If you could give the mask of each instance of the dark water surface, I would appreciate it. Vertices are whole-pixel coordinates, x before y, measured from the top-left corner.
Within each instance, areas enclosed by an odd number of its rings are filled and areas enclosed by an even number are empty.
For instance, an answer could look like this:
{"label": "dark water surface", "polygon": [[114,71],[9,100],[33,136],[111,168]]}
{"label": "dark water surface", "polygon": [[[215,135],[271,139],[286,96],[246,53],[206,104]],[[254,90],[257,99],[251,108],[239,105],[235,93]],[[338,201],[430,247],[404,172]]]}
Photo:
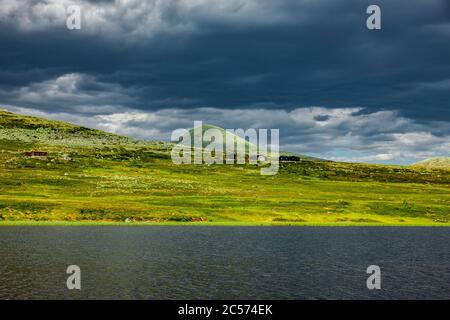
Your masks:
{"label": "dark water surface", "polygon": [[[0,299],[75,299],[79,298],[126,299],[344,299],[361,298],[450,299],[450,228],[347,227],[343,228],[309,227],[101,227],[0,227]],[[379,265],[382,271],[382,290],[368,290],[366,286],[366,268],[370,265]],[[81,267],[82,290],[68,290],[66,286],[66,267],[74,264]]]}

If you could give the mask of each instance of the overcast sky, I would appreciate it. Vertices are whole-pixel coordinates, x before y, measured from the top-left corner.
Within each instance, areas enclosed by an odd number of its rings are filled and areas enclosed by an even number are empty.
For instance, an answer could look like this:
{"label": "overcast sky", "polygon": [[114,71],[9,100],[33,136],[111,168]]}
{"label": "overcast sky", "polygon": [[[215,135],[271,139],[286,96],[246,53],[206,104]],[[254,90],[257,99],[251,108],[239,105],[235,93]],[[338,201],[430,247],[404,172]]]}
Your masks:
{"label": "overcast sky", "polygon": [[[195,119],[228,128],[280,128],[281,149],[338,160],[406,164],[431,156],[450,155],[450,6],[448,0],[402,0],[160,0],[82,1],[60,0],[37,1],[27,0],[0,0],[0,106],[13,111],[63,120],[139,138],[169,140],[172,129],[192,127]],[[68,30],[66,26],[66,8],[73,4],[80,5],[82,16],[81,30]],[[366,9],[372,3],[381,7],[382,30],[366,29]]]}

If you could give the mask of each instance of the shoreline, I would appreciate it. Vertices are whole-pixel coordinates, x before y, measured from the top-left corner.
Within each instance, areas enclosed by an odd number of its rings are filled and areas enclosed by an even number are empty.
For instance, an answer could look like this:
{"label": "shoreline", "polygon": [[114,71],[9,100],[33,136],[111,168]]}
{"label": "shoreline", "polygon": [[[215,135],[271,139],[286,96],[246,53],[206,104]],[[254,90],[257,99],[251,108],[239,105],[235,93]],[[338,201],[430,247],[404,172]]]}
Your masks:
{"label": "shoreline", "polygon": [[0,227],[11,226],[74,226],[131,226],[135,227],[146,226],[168,226],[181,227],[185,226],[210,227],[450,227],[450,223],[434,222],[414,222],[384,223],[362,222],[123,222],[101,221],[0,221]]}

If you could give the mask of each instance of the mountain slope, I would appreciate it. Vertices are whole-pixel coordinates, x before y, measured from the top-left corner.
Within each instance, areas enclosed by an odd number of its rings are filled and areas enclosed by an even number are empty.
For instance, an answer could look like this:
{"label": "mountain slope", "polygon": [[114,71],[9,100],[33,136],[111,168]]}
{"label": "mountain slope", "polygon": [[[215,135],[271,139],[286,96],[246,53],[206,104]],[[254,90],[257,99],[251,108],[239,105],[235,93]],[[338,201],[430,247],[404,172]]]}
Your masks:
{"label": "mountain slope", "polygon": [[66,122],[16,114],[0,109],[0,139],[30,143],[62,144],[77,145],[89,143],[94,145],[97,144],[116,144],[131,143],[133,139],[126,137],[76,125]]}
{"label": "mountain slope", "polygon": [[[19,142],[30,143],[47,144],[52,145],[83,146],[124,145],[142,143],[128,137],[118,135],[57,120],[52,120],[31,116],[22,115],[13,113],[0,109],[0,139]],[[280,155],[299,156],[302,160],[319,161],[324,160],[318,158],[296,153],[284,151],[280,151]],[[258,148],[238,135],[232,134],[236,142],[236,146],[240,145],[244,145],[246,150],[249,150],[250,146]],[[203,124],[202,132],[203,134],[209,129],[217,129],[225,136],[226,130],[217,126],[209,124]],[[188,131],[192,140],[184,139],[184,143],[191,141],[193,146],[194,132],[193,128]],[[203,142],[203,148],[207,146],[210,142]]]}
{"label": "mountain slope", "polygon": [[450,157],[433,157],[435,158],[431,158],[423,160],[412,165],[413,166],[420,167],[424,167],[442,169],[450,169]]}
{"label": "mountain slope", "polygon": [[[220,127],[210,124],[202,124],[202,129],[201,133],[204,138],[204,136],[206,131],[213,129],[218,130],[222,134],[223,140],[224,152],[225,150],[226,141],[225,140],[226,134],[230,135],[234,140],[236,144],[236,148],[241,147],[239,146],[244,146],[247,151],[251,147],[257,149],[257,146],[253,144],[239,136],[233,133],[228,132],[224,129]],[[191,146],[194,146],[195,134],[201,132],[194,130],[197,128],[193,128],[189,130],[190,140],[188,136],[184,138],[182,144],[191,143]],[[203,149],[212,142],[203,139],[202,144]],[[202,139],[199,136],[198,139]]]}
{"label": "mountain slope", "polygon": [[92,134],[105,134],[98,130],[88,128],[76,125],[66,122],[55,120],[50,120],[42,118],[17,114],[4,110],[0,109],[0,128],[7,129],[35,129],[42,128],[63,131],[70,133],[74,133],[78,131],[88,132]]}
{"label": "mountain slope", "polygon": [[[259,147],[253,144],[241,137],[233,133],[229,133],[224,129],[220,127],[210,124],[202,124],[202,132],[203,136],[208,129],[216,129],[220,131],[225,138],[225,134],[231,134],[232,138],[234,138],[236,145],[236,147],[244,145],[247,152],[253,146],[257,151]],[[279,151],[279,155],[290,156],[296,156],[303,160],[316,161],[325,161],[319,158],[288,151]],[[183,143],[187,143],[191,142],[191,145],[193,145],[194,137],[194,127],[188,131],[192,139],[187,138],[183,139]],[[207,146],[211,142],[203,141],[203,148]],[[267,143],[270,144],[270,137],[268,137]],[[225,150],[225,140],[224,143],[224,152]],[[270,149],[269,152],[270,154]]]}

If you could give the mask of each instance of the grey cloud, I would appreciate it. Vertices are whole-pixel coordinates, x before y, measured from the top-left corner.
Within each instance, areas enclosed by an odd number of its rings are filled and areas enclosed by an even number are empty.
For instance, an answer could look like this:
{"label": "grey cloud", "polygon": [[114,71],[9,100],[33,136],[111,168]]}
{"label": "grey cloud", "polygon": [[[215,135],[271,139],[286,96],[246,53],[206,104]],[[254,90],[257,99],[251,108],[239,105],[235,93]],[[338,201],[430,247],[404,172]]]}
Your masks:
{"label": "grey cloud", "polygon": [[131,104],[134,99],[132,96],[133,90],[126,90],[118,84],[101,82],[89,75],[74,73],[70,73],[48,80],[31,84],[17,89],[10,92],[1,92],[6,102],[13,104],[19,102],[23,106],[40,106],[41,109],[53,110],[59,112],[66,112],[70,111],[80,113],[100,113],[106,111],[113,111],[115,106],[120,109],[126,104]]}
{"label": "grey cloud", "polygon": [[[294,19],[298,20],[300,16],[295,16],[289,11],[289,7],[280,2],[265,0],[192,0],[140,1],[136,0],[124,1],[49,0],[44,2],[31,0],[1,0],[0,22],[11,24],[22,31],[29,32],[46,29],[59,28],[64,25],[67,16],[66,9],[71,5],[77,5],[81,8],[82,16],[82,30],[87,34],[100,34],[107,38],[126,37],[150,39],[156,34],[163,33],[175,33],[206,32],[200,27],[205,24],[224,24],[265,25],[279,23],[285,23]],[[297,5],[310,2],[308,1],[299,1]]]}
{"label": "grey cloud", "polygon": [[11,91],[0,91],[3,97],[4,103],[13,104],[35,108],[52,112],[69,112],[84,114],[100,114],[124,111],[130,108],[139,106],[141,102],[139,99],[144,95],[147,97],[147,103],[151,103],[155,108],[167,107],[172,105],[195,104],[197,100],[189,98],[162,98],[158,96],[155,89],[151,87],[140,88],[131,86],[125,87],[119,83],[109,82],[105,82],[91,75],[78,73],[68,73],[40,82],[33,82],[28,85],[21,87]]}
{"label": "grey cloud", "polygon": [[[138,102],[132,106],[145,110],[172,107],[192,107],[207,106],[225,108],[242,108],[274,105],[292,109],[300,105],[320,105],[333,108],[349,105],[359,105],[375,110],[380,107],[399,111],[405,115],[427,119],[450,117],[446,102],[450,97],[447,91],[419,94],[410,91],[411,86],[418,83],[434,83],[443,79],[450,71],[449,62],[441,58],[450,55],[450,46],[446,34],[428,31],[431,27],[445,25],[449,18],[441,12],[445,4],[444,0],[409,1],[406,8],[402,1],[379,1],[383,14],[383,29],[379,32],[370,32],[365,27],[367,1],[346,0],[332,1],[294,1],[290,0],[276,1],[237,0],[219,1],[194,0],[172,1],[50,1],[44,2],[3,0],[4,5],[0,11],[0,37],[9,50],[0,53],[1,61],[0,86],[10,89],[70,73],[93,74],[102,81],[117,83],[124,87],[144,89],[132,94]],[[86,28],[76,32],[69,32],[59,16],[60,9],[72,3],[79,3],[89,12],[97,12],[86,18]],[[35,80],[29,70],[40,70]],[[15,74],[16,84],[10,82],[11,74]],[[423,111],[424,104],[434,112]]]}

